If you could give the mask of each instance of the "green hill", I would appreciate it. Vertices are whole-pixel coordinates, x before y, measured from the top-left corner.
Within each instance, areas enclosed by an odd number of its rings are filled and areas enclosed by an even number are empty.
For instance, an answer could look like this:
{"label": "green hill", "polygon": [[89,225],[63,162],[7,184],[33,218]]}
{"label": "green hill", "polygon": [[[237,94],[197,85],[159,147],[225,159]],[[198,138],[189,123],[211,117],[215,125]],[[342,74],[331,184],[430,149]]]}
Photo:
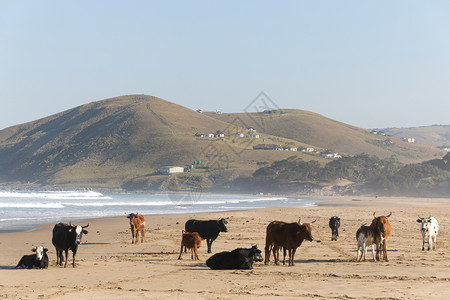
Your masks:
{"label": "green hill", "polygon": [[398,138],[390,136],[383,136],[371,134],[370,131],[346,124],[330,119],[318,114],[306,111],[293,109],[285,109],[276,111],[269,111],[265,113],[243,113],[217,114],[209,112],[205,114],[225,122],[233,122],[245,126],[250,126],[261,132],[294,140],[321,148],[328,149],[345,154],[353,155],[364,153],[377,156],[383,159],[387,159],[393,157],[399,161],[405,163],[413,163],[443,157],[443,152],[433,147],[426,145],[414,143],[408,143]]}
{"label": "green hill", "polygon": [[[194,176],[195,180],[206,186],[228,181],[239,175],[249,175],[258,168],[261,162],[268,163],[294,155],[303,157],[306,161],[314,157],[305,154],[286,151],[252,151],[252,146],[264,139],[266,143],[285,144],[296,146],[307,145],[295,141],[263,134],[260,139],[251,139],[243,129],[167,101],[155,97],[143,95],[130,95],[90,103],[39,120],[11,127],[0,131],[0,184],[5,185],[29,186],[95,187],[141,189],[176,189],[171,182],[167,182],[167,175],[160,175],[156,173],[158,167],[172,165],[185,167],[200,159],[203,163],[189,173],[173,176],[181,179]],[[194,137],[196,133],[212,133],[218,130],[223,131],[226,136],[222,138]],[[246,138],[238,138],[234,135],[236,131],[244,131]],[[323,165],[326,161],[319,158]]]}

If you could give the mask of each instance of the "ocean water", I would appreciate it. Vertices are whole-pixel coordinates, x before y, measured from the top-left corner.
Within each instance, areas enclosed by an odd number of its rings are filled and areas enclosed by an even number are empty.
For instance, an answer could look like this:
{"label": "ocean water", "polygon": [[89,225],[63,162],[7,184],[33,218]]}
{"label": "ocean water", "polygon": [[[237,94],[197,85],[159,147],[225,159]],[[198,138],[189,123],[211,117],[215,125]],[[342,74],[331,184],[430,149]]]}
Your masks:
{"label": "ocean water", "polygon": [[196,193],[178,194],[123,193],[101,193],[93,191],[0,191],[0,233],[18,231],[26,231],[34,229],[36,225],[71,221],[75,222],[92,218],[122,216],[132,212],[146,215],[157,214],[192,213],[226,211],[281,206],[313,206],[321,200],[266,196],[221,195]]}

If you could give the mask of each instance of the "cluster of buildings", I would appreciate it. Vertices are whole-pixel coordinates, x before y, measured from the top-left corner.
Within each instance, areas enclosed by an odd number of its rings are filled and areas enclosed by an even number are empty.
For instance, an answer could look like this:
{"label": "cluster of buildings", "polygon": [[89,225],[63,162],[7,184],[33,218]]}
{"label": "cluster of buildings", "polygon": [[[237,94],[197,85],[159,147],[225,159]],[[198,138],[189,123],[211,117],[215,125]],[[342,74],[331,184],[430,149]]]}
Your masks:
{"label": "cluster of buildings", "polygon": [[306,147],[308,148],[302,147],[282,147],[281,145],[271,144],[258,144],[254,146],[253,145],[253,150],[268,150],[289,151],[299,151],[307,153],[318,153],[320,154],[321,157],[330,158],[341,158],[342,156],[338,153],[328,150],[321,152],[320,153],[315,149],[311,147]]}

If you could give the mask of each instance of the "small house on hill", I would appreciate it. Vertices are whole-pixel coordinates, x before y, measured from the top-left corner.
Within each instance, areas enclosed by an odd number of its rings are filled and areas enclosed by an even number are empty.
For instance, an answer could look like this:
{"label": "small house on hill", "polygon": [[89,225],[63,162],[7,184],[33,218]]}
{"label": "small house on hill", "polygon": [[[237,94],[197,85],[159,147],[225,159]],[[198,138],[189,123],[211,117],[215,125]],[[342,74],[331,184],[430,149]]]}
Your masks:
{"label": "small house on hill", "polygon": [[260,137],[260,135],[255,133],[252,133],[251,136],[251,138],[255,138],[259,139]]}
{"label": "small house on hill", "polygon": [[244,137],[244,133],[237,132],[236,135],[236,137],[243,138]]}
{"label": "small house on hill", "polygon": [[159,168],[158,169],[158,173],[165,174],[181,173],[184,172],[184,168],[183,167],[171,166],[164,166]]}

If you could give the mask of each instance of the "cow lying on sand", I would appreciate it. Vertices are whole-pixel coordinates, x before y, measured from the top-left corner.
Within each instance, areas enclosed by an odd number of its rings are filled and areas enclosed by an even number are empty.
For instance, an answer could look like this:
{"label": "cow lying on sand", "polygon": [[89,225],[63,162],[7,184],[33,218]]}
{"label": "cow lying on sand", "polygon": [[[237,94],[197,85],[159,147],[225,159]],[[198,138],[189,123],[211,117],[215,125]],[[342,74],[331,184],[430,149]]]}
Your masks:
{"label": "cow lying on sand", "polygon": [[43,248],[43,246],[37,246],[37,247],[30,250],[36,253],[29,255],[24,255],[20,260],[16,267],[16,268],[33,269],[44,269],[48,268],[48,264],[49,262],[47,254],[48,249],[47,248]]}
{"label": "cow lying on sand", "polygon": [[178,259],[181,259],[181,255],[183,251],[183,248],[187,249],[191,249],[191,259],[198,260],[199,260],[198,254],[198,250],[201,246],[201,239],[200,235],[196,232],[190,233],[183,230],[182,233],[181,248],[180,253]]}
{"label": "cow lying on sand", "polygon": [[419,216],[419,220],[418,218],[416,222],[421,223],[420,233],[421,232],[423,240],[423,244],[422,251],[426,250],[425,249],[425,243],[428,243],[428,247],[427,250],[436,249],[436,239],[438,234],[439,228],[438,221],[433,217],[423,218]]}
{"label": "cow lying on sand", "polygon": [[218,253],[213,255],[206,261],[206,265],[212,269],[253,269],[253,262],[262,262],[261,250],[258,249],[257,246],[252,246],[252,248],[238,248],[230,252],[228,251]]}

